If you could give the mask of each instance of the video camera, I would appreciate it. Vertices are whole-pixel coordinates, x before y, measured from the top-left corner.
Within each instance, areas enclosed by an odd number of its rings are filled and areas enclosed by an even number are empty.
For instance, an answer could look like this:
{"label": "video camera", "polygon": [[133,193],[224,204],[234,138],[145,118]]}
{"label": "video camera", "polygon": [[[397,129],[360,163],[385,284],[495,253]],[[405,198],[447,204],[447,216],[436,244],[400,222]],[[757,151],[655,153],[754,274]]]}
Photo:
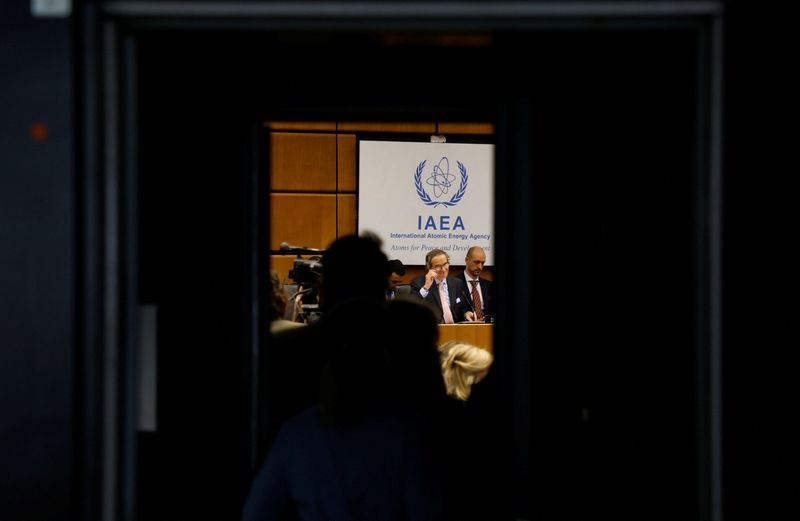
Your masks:
{"label": "video camera", "polygon": [[306,288],[316,286],[322,274],[322,264],[320,260],[305,259],[299,258],[294,261],[293,269],[289,271],[288,275],[298,286],[302,285]]}
{"label": "video camera", "polygon": [[296,258],[293,267],[287,275],[297,284],[298,290],[302,285],[303,293],[301,300],[302,306],[302,312],[309,323],[318,320],[320,316],[318,301],[319,285],[322,274],[322,264],[320,260],[314,259],[308,259]]}

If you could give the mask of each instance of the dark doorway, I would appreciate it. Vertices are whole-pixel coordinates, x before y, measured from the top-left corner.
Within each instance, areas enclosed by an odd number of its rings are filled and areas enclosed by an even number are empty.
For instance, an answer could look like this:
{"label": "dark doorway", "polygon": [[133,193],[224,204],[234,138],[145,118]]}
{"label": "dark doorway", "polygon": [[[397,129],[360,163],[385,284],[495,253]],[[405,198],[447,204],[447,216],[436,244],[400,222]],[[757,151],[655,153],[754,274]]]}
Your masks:
{"label": "dark doorway", "polygon": [[[496,231],[505,255],[497,258],[509,321],[526,322],[511,335],[510,325],[498,325],[498,339],[510,339],[507,362],[497,361],[509,377],[506,399],[507,421],[501,426],[512,449],[508,468],[517,488],[513,515],[533,519],[691,519],[701,510],[702,481],[698,479],[698,229],[706,189],[701,169],[705,166],[700,147],[704,100],[699,88],[699,43],[695,31],[661,27],[650,31],[505,31],[438,39],[436,33],[141,31],[135,34],[140,112],[138,113],[140,302],[158,305],[159,357],[158,431],[139,435],[138,518],[238,518],[250,474],[250,322],[260,318],[251,313],[252,273],[248,270],[258,245],[249,240],[255,216],[260,214],[252,205],[254,127],[267,118],[376,120],[451,119],[505,121],[510,110],[515,121],[498,132],[499,164],[510,165],[519,157],[529,157],[530,167],[524,184],[514,170],[498,171],[499,223],[508,227]],[[530,190],[524,195],[530,210],[530,223],[515,221],[518,208],[508,202],[518,185]],[[516,299],[527,299],[530,316],[519,315]],[[519,430],[514,418],[529,418],[528,427]],[[525,364],[524,371],[501,364]],[[515,251],[531,251],[529,256],[517,257]]]}

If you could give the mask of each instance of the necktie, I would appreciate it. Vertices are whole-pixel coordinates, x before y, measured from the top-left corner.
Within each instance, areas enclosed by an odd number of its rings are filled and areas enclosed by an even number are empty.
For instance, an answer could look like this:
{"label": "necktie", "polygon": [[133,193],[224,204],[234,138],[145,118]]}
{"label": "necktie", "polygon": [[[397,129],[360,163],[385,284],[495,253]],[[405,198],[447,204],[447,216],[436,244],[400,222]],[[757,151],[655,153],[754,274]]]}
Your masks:
{"label": "necktie", "polygon": [[477,288],[478,280],[471,280],[472,287],[471,291],[471,295],[473,306],[475,313],[475,319],[478,320],[482,319],[484,317],[479,293]]}
{"label": "necktie", "polygon": [[440,283],[438,283],[440,298],[442,304],[444,323],[449,324],[453,324],[454,322],[452,314],[450,308],[449,299],[447,293],[445,289],[445,282],[443,281]]}

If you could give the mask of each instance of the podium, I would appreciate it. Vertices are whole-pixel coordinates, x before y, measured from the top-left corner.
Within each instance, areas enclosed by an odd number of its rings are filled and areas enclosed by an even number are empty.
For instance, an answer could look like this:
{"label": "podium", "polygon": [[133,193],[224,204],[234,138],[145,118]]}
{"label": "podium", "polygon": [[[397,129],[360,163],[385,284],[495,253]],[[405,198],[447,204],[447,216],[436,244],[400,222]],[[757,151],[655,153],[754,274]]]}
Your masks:
{"label": "podium", "polygon": [[440,345],[446,342],[455,340],[465,342],[487,350],[491,353],[493,352],[493,324],[439,324],[439,331],[440,335],[439,340]]}

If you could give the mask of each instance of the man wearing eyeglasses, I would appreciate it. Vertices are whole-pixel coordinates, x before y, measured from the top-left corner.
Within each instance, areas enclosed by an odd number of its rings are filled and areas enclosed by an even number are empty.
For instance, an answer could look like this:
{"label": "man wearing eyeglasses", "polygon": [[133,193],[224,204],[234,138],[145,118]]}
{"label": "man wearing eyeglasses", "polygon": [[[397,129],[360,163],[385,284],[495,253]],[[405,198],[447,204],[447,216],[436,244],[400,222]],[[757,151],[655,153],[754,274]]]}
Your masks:
{"label": "man wearing eyeglasses", "polygon": [[474,314],[469,306],[468,295],[463,281],[456,277],[448,276],[449,270],[449,256],[445,251],[438,249],[432,249],[426,256],[426,265],[428,272],[423,276],[412,279],[411,284],[411,294],[417,296],[425,301],[434,312],[439,323],[454,323],[474,320]]}

